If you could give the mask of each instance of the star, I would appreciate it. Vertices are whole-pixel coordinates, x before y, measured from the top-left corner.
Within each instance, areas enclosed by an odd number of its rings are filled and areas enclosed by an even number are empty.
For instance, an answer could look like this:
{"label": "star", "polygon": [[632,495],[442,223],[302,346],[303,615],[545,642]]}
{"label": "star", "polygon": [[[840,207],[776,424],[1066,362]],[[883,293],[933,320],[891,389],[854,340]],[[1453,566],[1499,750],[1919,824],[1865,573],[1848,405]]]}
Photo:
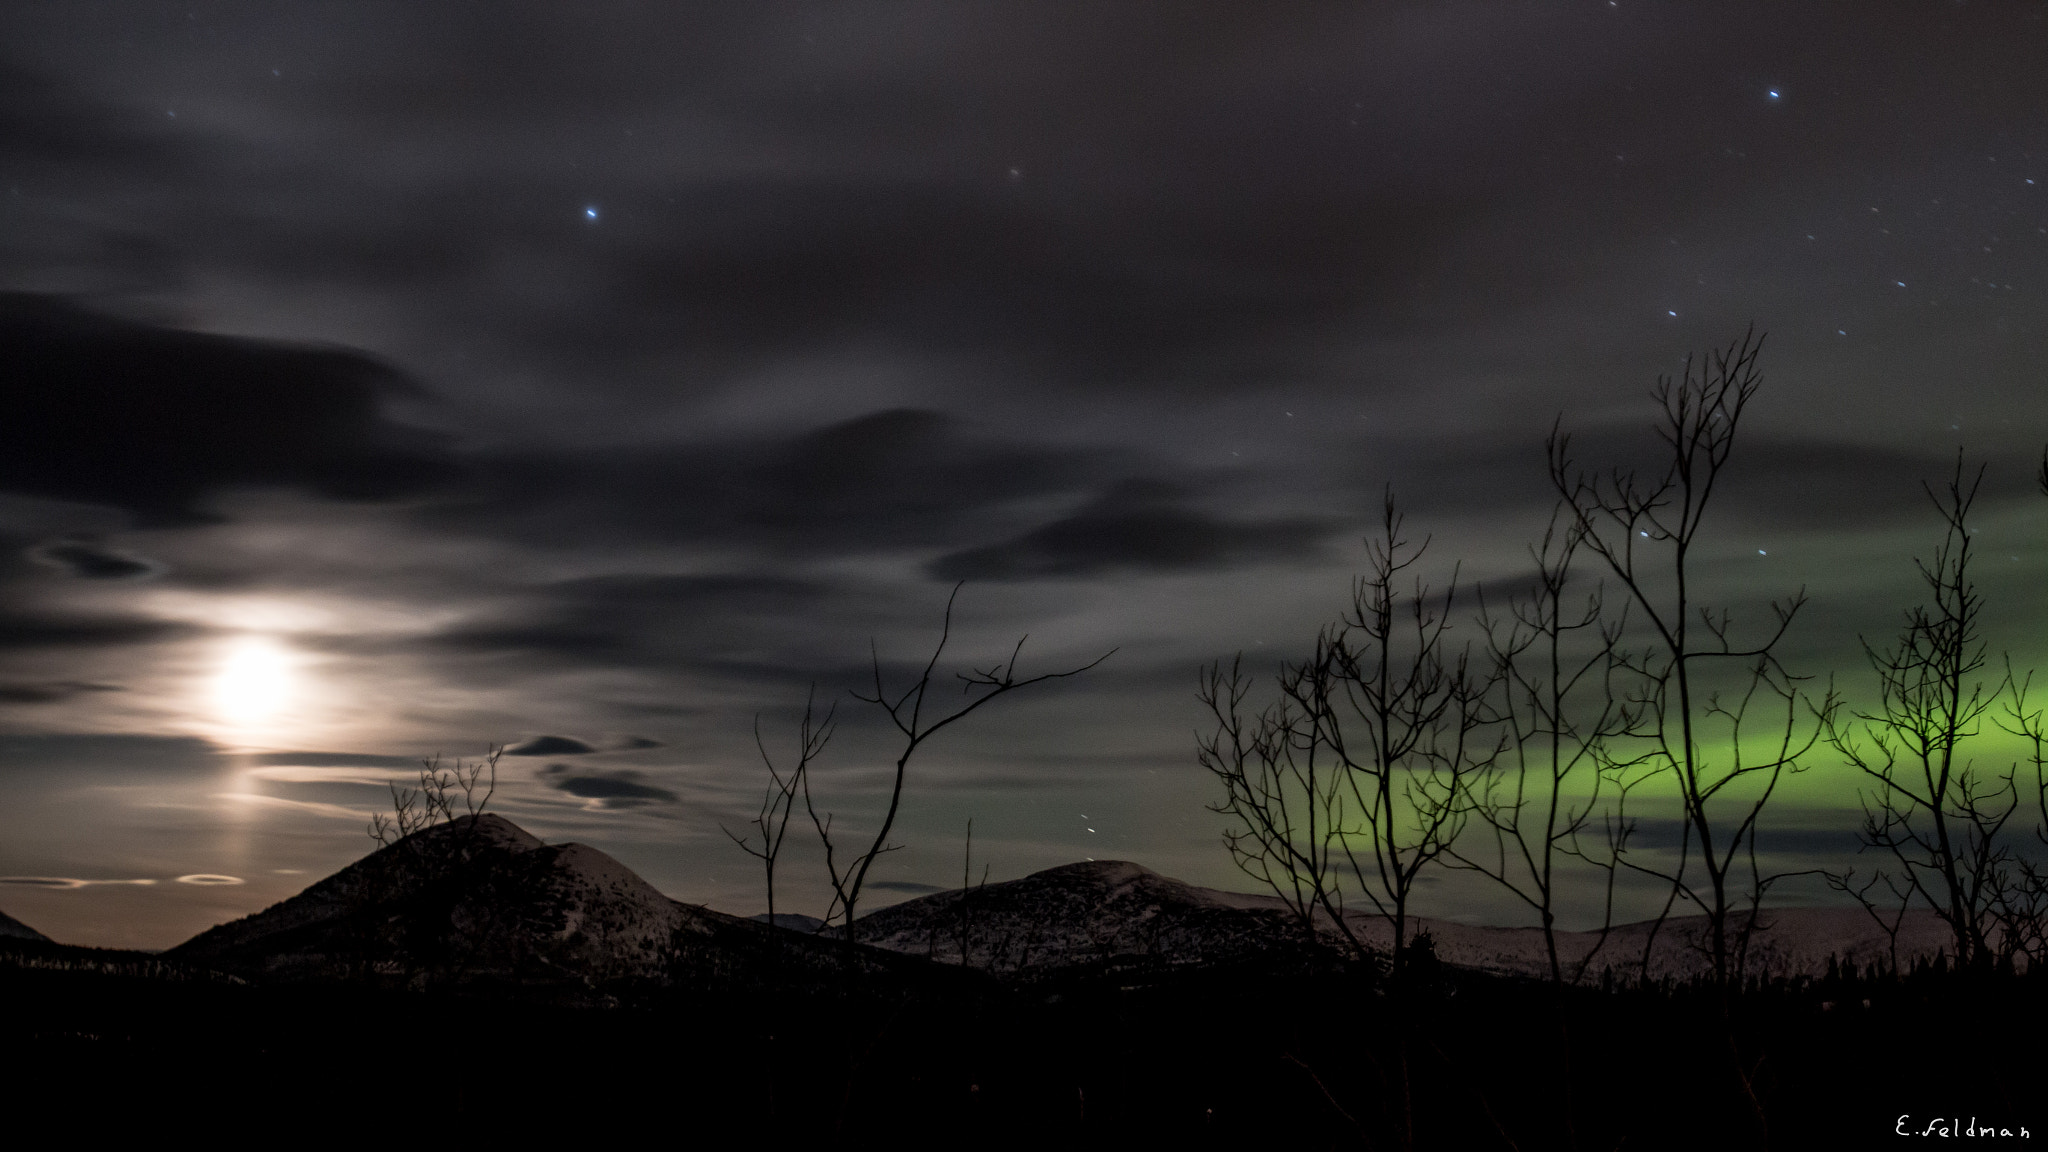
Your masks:
{"label": "star", "polygon": [[584,215],[588,220],[595,221],[599,218],[599,210],[595,205],[585,206]]}

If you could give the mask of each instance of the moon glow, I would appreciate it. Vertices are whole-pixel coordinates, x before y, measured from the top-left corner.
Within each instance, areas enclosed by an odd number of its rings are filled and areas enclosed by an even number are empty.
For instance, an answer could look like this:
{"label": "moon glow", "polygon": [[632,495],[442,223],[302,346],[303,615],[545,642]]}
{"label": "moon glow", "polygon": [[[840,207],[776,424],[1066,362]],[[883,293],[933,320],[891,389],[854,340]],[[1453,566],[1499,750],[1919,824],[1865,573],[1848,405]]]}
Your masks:
{"label": "moon glow", "polygon": [[211,699],[217,718],[228,725],[246,728],[274,720],[292,701],[294,694],[294,663],[290,655],[274,638],[248,635],[229,643],[211,683]]}

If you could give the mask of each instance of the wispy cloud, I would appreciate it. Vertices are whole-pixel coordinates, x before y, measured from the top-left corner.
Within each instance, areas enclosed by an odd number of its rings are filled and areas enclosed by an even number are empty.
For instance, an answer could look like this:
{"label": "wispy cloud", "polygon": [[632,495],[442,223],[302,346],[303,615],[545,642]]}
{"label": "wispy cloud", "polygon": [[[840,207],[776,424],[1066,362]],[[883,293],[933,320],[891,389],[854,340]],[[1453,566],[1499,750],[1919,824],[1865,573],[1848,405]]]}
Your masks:
{"label": "wispy cloud", "polygon": [[290,799],[249,792],[214,793],[212,798],[279,808],[291,809],[326,817],[365,821],[372,814],[368,811],[330,803]]}
{"label": "wispy cloud", "polygon": [[157,884],[158,880],[149,878],[129,879],[97,879],[39,876],[0,876],[0,885],[5,885],[53,890],[71,890],[94,886],[149,886]]}

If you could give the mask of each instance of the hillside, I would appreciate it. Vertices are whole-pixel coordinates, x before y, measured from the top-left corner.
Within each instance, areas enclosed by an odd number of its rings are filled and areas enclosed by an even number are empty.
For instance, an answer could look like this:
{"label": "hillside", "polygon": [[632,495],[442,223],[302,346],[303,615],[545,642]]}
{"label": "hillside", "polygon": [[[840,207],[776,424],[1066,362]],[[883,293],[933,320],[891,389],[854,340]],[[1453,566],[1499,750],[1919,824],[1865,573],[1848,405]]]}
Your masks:
{"label": "hillside", "polygon": [[[1124,957],[1149,957],[1168,964],[1232,962],[1279,947],[1304,945],[1294,918],[1277,898],[1197,887],[1125,861],[1098,861],[1054,867],[1014,881],[928,895],[872,912],[859,921],[861,942],[957,964],[965,953],[971,966],[1002,974],[1037,974]],[[1774,976],[1820,975],[1832,955],[1864,965],[1890,956],[1890,941],[1865,912],[1854,908],[1792,908],[1765,910],[1750,941],[1749,972]],[[1709,970],[1705,916],[1615,926],[1603,941],[1597,932],[1559,932],[1560,960],[1570,968],[1591,955],[1590,975],[1608,966],[1623,977],[1641,972],[1643,953],[1650,946],[1649,976],[1683,979]],[[1475,926],[1416,916],[1410,930],[1430,934],[1438,958],[1451,966],[1498,975],[1540,978],[1549,970],[1541,930]],[[1946,941],[1946,929],[1932,912],[1909,914],[1897,941],[1900,962],[1932,956]],[[1392,928],[1383,917],[1353,909],[1345,916],[1356,936],[1382,951],[1391,950]],[[1336,933],[1325,925],[1325,943],[1335,944]]]}
{"label": "hillside", "polygon": [[[268,909],[209,930],[165,953],[165,959],[272,982],[352,978],[547,993],[683,986],[705,987],[753,982],[772,970],[791,977],[839,972],[847,961],[842,949],[666,897],[625,866],[595,848],[575,843],[548,846],[503,817],[486,815],[444,823],[381,849]],[[898,970],[902,962],[863,951],[852,959],[860,971]]]}
{"label": "hillside", "polygon": [[0,913],[0,938],[15,940],[48,941],[48,937],[4,913]]}

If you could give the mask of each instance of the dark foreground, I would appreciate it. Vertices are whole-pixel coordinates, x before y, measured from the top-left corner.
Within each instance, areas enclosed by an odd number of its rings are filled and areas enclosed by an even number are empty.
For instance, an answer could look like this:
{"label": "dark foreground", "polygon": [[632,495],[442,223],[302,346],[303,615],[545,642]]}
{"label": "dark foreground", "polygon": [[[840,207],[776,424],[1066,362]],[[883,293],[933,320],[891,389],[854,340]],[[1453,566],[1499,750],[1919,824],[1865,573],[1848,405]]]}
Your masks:
{"label": "dark foreground", "polygon": [[[1123,965],[1017,989],[974,977],[875,980],[788,995],[664,991],[615,1008],[547,1006],[504,999],[335,985],[251,986],[165,966],[144,955],[10,944],[0,958],[0,1080],[17,1119],[36,1114],[84,1136],[126,1131],[290,1139],[316,1131],[373,1145],[448,1137],[621,1141],[650,1127],[663,1142],[765,1146],[1256,1148],[1402,1148],[1463,1149],[2022,1147],[2044,1140],[2047,998],[2038,978],[1970,979],[1943,973],[1750,990],[1723,1009],[1712,993],[1580,990],[1561,999],[1531,984],[1441,974],[1403,989],[1297,962],[1192,971]],[[2012,1139],[1942,1135],[1942,1120],[2012,1128]],[[1738,1058],[1751,1069],[1769,1137],[1733,1071]]]}

